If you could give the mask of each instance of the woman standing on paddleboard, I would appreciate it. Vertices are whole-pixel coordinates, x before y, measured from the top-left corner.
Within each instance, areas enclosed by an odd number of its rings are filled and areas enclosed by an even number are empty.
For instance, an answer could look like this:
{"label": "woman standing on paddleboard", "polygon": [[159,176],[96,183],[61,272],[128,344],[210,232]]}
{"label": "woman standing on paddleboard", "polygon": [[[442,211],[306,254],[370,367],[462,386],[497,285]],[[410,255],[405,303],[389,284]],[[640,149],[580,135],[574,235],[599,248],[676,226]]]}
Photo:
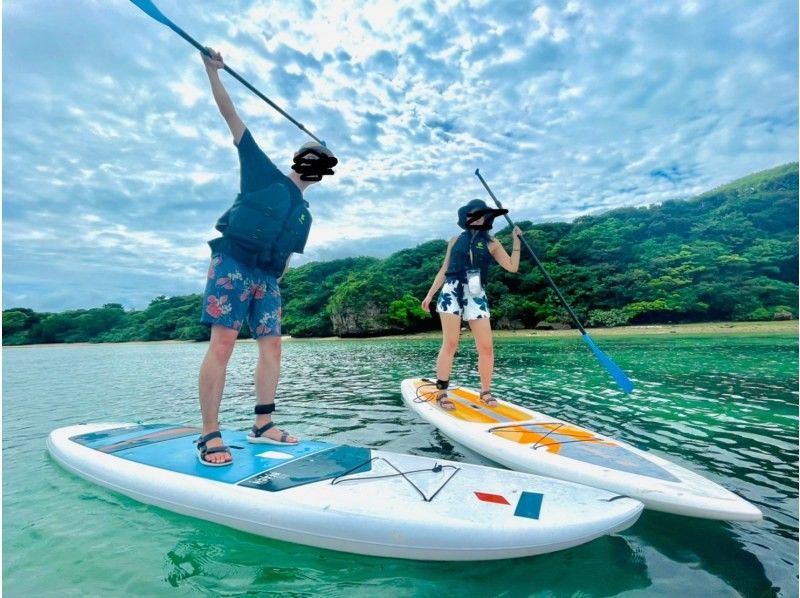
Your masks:
{"label": "woman standing on paddleboard", "polygon": [[479,357],[478,367],[481,381],[480,401],[491,407],[497,405],[490,389],[494,363],[493,344],[489,310],[485,289],[490,262],[492,258],[502,267],[510,272],[517,272],[519,265],[521,246],[520,236],[522,232],[516,225],[512,231],[512,250],[510,256],[501,244],[489,234],[495,217],[507,213],[506,209],[491,209],[481,199],[474,199],[458,210],[458,224],[465,231],[449,241],[443,263],[421,305],[422,309],[427,311],[436,292],[442,287],[437,303],[443,334],[443,342],[437,358],[437,402],[442,409],[451,410],[456,407],[448,398],[447,390],[454,357],[458,346],[462,319],[468,323],[473,333]]}

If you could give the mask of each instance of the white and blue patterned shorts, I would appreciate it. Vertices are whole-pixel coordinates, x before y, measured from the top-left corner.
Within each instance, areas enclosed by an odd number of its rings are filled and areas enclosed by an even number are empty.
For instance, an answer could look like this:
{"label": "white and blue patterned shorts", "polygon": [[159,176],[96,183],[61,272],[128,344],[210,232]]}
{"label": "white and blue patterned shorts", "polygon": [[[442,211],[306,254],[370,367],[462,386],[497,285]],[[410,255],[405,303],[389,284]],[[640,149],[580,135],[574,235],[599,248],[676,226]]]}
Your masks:
{"label": "white and blue patterned shorts", "polygon": [[461,316],[462,320],[467,321],[488,318],[490,317],[487,298],[483,288],[478,295],[472,295],[467,284],[463,283],[457,279],[446,279],[437,302],[437,312]]}

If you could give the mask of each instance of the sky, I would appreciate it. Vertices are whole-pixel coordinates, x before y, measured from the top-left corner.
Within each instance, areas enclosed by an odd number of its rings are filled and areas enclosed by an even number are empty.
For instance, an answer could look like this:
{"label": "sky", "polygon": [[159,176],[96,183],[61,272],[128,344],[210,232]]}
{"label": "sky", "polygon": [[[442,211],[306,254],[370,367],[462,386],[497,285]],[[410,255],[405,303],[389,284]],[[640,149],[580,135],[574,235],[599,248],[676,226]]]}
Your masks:
{"label": "sky", "polygon": [[[338,2],[154,0],[163,14],[201,43],[223,52],[224,62],[329,145],[341,161],[334,176],[306,190],[314,222],[305,254],[293,258],[292,265],[359,255],[385,257],[398,250],[457,234],[457,208],[476,197],[491,202],[473,172],[478,169],[515,220],[537,222],[569,221],[582,215],[688,197],[748,174],[798,160],[798,8],[795,0],[624,0],[469,0]],[[2,5],[2,210],[3,308],[26,307],[45,312],[97,307],[109,302],[140,310],[156,297],[201,293],[204,287],[214,223],[239,193],[238,157],[228,129],[214,105],[199,52],[127,0],[3,0]],[[258,144],[284,172],[289,172],[292,153],[309,137],[224,72],[221,79]]]}

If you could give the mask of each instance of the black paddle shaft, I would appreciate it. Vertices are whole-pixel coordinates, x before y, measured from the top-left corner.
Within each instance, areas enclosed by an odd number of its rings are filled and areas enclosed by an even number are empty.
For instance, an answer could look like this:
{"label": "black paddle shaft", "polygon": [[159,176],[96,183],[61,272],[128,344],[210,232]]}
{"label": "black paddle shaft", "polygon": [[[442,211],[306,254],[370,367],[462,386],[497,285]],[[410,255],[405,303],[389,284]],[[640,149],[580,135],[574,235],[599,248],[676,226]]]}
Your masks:
{"label": "black paddle shaft", "polygon": [[[324,142],[309,131],[300,123],[258,90],[227,65],[223,65],[224,70],[228,73],[285,117],[320,144],[325,146]],[[208,49],[200,44],[178,26],[168,20],[164,23],[171,29],[209,58],[212,57]]]}
{"label": "black paddle shaft", "polygon": [[[586,331],[580,322],[576,315],[539,259],[524,237],[520,234],[520,240],[529,252],[535,263],[570,315],[575,323],[581,334],[586,335]],[[488,193],[496,204],[498,208],[503,209],[501,202],[496,197],[480,173],[479,169],[475,169],[475,174],[479,179]],[[504,217],[512,228],[516,226],[506,212]]]}

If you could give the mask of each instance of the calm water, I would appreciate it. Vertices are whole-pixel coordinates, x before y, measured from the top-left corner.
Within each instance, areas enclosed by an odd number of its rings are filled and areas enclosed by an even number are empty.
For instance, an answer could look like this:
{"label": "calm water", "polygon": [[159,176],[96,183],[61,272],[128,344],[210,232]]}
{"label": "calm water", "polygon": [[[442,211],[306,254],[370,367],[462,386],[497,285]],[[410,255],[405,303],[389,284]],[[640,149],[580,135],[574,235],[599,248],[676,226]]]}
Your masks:
{"label": "calm water", "polygon": [[[567,339],[514,339],[497,341],[496,393],[514,391],[521,403],[614,436],[667,457],[745,496],[763,510],[766,520],[757,524],[731,524],[646,512],[635,526],[620,534],[552,555],[496,562],[459,564],[407,561],[357,556],[268,540],[140,504],[67,474],[46,456],[45,435],[55,427],[87,421],[167,421],[197,425],[196,378],[205,344],[143,344],[23,348],[3,350],[3,590],[5,596],[227,596],[280,594],[294,596],[642,596],[798,596],[798,358],[796,337],[643,338],[599,339],[600,346],[633,377],[639,390],[630,398],[619,393],[578,337]],[[449,441],[402,406],[399,380],[415,375],[432,375],[437,340],[285,342],[277,421],[300,436],[482,463],[489,462]],[[256,346],[244,342],[234,353],[221,415],[224,427],[249,427],[253,401],[252,374]],[[452,378],[462,384],[477,385],[472,341],[463,341]]]}

